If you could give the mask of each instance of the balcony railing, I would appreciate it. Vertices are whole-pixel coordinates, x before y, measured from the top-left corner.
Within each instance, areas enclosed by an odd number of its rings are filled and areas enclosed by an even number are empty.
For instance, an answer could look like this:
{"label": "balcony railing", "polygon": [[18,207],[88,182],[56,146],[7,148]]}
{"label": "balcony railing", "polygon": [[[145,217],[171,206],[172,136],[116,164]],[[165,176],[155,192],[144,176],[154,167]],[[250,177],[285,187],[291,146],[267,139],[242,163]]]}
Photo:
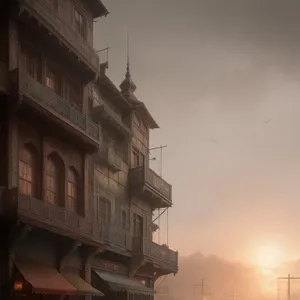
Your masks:
{"label": "balcony railing", "polygon": [[93,109],[92,114],[95,120],[97,119],[98,122],[105,121],[111,124],[127,136],[130,136],[131,132],[129,126],[122,120],[122,116],[121,115],[117,113],[107,105],[105,104],[99,104],[98,106],[94,106]]}
{"label": "balcony railing", "polygon": [[92,66],[95,71],[99,70],[99,58],[92,46],[78,33],[74,29],[68,22],[65,16],[66,12],[60,5],[57,10],[46,1],[44,0],[24,0],[25,7],[36,14],[41,17],[42,23],[46,23],[46,26],[52,30],[54,29],[54,33],[60,37],[69,44],[68,46],[80,56],[87,64]]}
{"label": "balcony railing", "polygon": [[63,207],[45,202],[35,198],[19,194],[18,190],[17,188],[11,191],[11,197],[9,205],[9,211],[14,214],[17,213],[20,218],[24,218],[28,221],[32,220],[34,224],[38,223],[43,225],[50,229],[51,228],[60,233],[72,236],[79,236],[86,239],[101,243],[102,237],[102,233],[101,228],[96,226],[85,218],[78,215],[77,213],[69,211]]}
{"label": "balcony railing", "polygon": [[4,63],[0,62],[0,93],[8,93],[8,74],[7,67]]}
{"label": "balcony railing", "polygon": [[158,264],[165,268],[167,268],[173,272],[177,272],[178,266],[178,252],[174,251],[170,249],[165,245],[161,245],[157,244],[150,240],[144,237],[133,237],[133,253],[136,255],[143,255],[146,259],[150,259],[156,264]]}
{"label": "balcony railing", "polygon": [[141,166],[141,167],[134,168],[130,170],[130,183],[132,187],[137,186],[146,185],[148,186],[159,195],[161,195],[163,199],[170,203],[171,205],[172,199],[172,186],[168,183],[161,177],[148,167]]}
{"label": "balcony railing", "polygon": [[61,119],[74,127],[82,133],[89,138],[93,140],[93,142],[99,144],[100,129],[98,125],[91,120],[85,115],[76,109],[72,107],[69,103],[65,101],[52,90],[43,85],[30,76],[24,72],[20,70],[18,75],[19,77],[19,90],[20,94],[25,96],[38,105],[42,108],[45,109]]}

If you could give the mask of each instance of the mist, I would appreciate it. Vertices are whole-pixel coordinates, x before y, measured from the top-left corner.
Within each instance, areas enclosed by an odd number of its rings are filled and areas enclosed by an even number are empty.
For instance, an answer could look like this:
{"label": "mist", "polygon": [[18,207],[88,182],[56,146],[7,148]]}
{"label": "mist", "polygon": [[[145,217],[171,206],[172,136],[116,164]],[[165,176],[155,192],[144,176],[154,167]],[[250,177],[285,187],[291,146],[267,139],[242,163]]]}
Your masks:
{"label": "mist", "polygon": [[[168,215],[168,232],[166,214],[161,217],[160,240],[168,243],[184,256],[199,251],[205,255],[214,254],[229,260],[251,263],[255,263],[257,250],[263,243],[273,243],[281,245],[288,260],[299,258],[300,242],[298,238],[298,212],[300,208],[298,183],[300,176],[300,140],[299,136],[300,120],[298,113],[300,109],[300,68],[299,64],[300,42],[299,36],[300,20],[298,16],[300,2],[292,0],[279,1],[239,0],[138,1],[130,0],[124,2],[113,0],[105,2],[111,13],[108,18],[95,23],[95,49],[110,46],[110,63],[108,73],[117,85],[124,77],[126,58],[126,33],[130,32],[130,59],[132,75],[137,87],[136,95],[148,106],[162,129],[152,132],[152,146],[167,145],[163,157],[163,177],[172,183],[174,204]],[[159,153],[153,153],[158,158],[151,163],[154,169],[159,172],[161,162]]]}

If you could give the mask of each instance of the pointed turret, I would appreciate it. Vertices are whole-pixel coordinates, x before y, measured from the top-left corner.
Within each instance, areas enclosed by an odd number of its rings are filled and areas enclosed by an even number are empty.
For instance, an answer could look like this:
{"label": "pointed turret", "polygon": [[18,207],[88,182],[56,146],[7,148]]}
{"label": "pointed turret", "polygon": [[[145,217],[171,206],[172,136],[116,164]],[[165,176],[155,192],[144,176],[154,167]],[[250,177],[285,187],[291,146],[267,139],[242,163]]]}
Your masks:
{"label": "pointed turret", "polygon": [[124,95],[129,96],[133,95],[137,87],[136,86],[132,79],[130,71],[129,56],[127,59],[127,70],[125,75],[125,79],[123,81],[120,85],[120,87],[121,91]]}
{"label": "pointed turret", "polygon": [[120,85],[121,92],[122,94],[130,104],[134,110],[134,111],[138,113],[144,121],[148,124],[149,128],[153,129],[155,128],[159,128],[158,124],[156,122],[148,110],[144,103],[138,100],[134,93],[135,92],[137,87],[132,79],[130,70],[129,49],[129,37],[127,34],[127,66],[126,71],[125,78],[123,81]]}

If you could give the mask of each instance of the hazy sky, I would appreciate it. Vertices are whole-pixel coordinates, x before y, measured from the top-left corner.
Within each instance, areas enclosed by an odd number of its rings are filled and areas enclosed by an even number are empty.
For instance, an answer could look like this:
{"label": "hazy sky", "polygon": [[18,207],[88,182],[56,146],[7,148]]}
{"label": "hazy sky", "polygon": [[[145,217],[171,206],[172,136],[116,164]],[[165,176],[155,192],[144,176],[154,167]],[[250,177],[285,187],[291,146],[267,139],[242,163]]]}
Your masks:
{"label": "hazy sky", "polygon": [[[288,258],[300,255],[300,152],[300,0],[293,0],[105,0],[110,15],[95,23],[95,48],[100,49],[109,46],[109,75],[118,86],[124,77],[126,60],[126,32],[130,32],[130,51],[132,76],[138,88],[136,94],[147,106],[162,128],[151,133],[151,146],[166,144],[163,161],[163,175],[173,186],[174,207],[169,211],[169,244],[174,249],[178,249],[183,255],[198,251],[216,254],[230,259],[253,260],[255,251],[263,244],[282,244]],[[164,228],[160,234],[163,241],[167,235]]]}

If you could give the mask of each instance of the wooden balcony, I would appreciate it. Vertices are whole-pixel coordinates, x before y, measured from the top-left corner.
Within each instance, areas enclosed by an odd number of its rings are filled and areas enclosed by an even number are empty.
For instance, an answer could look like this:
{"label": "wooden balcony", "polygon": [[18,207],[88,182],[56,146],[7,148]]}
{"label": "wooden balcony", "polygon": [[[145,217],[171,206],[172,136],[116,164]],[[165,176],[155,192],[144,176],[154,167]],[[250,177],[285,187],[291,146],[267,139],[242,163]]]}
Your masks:
{"label": "wooden balcony", "polygon": [[75,30],[68,20],[65,16],[67,10],[60,5],[56,9],[44,0],[23,0],[21,6],[21,12],[20,17],[26,20],[33,18],[41,25],[48,30],[48,33],[57,37],[57,43],[63,43],[66,48],[73,53],[88,67],[92,69],[95,73],[99,72],[99,58],[97,54],[90,43],[79,34]]}
{"label": "wooden balcony", "polygon": [[148,167],[141,166],[143,167],[139,167],[131,169],[129,175],[130,188],[132,193],[139,196],[144,199],[148,201],[153,208],[159,208],[170,207],[172,204],[172,186],[168,183],[161,177]]}
{"label": "wooden balcony", "polygon": [[178,252],[171,250],[168,246],[164,245],[159,245],[148,239],[144,237],[133,237],[133,255],[143,256],[146,261],[153,262],[154,267],[160,268],[165,270],[171,273],[178,273]]}
{"label": "wooden balcony", "polygon": [[87,147],[87,151],[96,152],[98,149],[100,144],[99,140],[100,134],[100,127],[85,115],[70,105],[70,103],[64,100],[52,90],[43,85],[27,74],[19,69],[12,74],[13,80],[16,84],[14,90],[21,101],[27,104],[36,111],[42,114],[43,118],[52,122],[60,126],[59,128],[63,129],[77,141],[75,142],[81,141],[83,146]]}
{"label": "wooden balcony", "polygon": [[19,221],[51,231],[55,233],[67,236],[71,238],[78,239],[85,243],[93,245],[102,245],[102,232],[100,226],[96,226],[91,222],[75,213],[67,210],[66,208],[56,205],[44,202],[38,199],[20,194],[17,187],[10,192],[10,198],[8,203],[6,203],[6,212],[17,221]]}
{"label": "wooden balcony", "polygon": [[107,143],[103,142],[100,145],[98,152],[98,153],[95,154],[95,161],[99,163],[99,164],[103,164],[107,166],[114,172],[118,172],[121,171],[122,162],[122,158],[117,154],[115,152]]}
{"label": "wooden balcony", "polygon": [[114,128],[119,132],[124,135],[124,136],[129,137],[131,136],[131,132],[129,126],[123,122],[122,117],[122,116],[113,111],[108,105],[104,104],[99,105],[92,108],[92,116],[95,122],[99,122],[103,124],[104,125],[108,125]]}
{"label": "wooden balcony", "polygon": [[9,93],[8,78],[8,69],[6,65],[4,63],[0,62],[0,95],[3,94],[7,94]]}

